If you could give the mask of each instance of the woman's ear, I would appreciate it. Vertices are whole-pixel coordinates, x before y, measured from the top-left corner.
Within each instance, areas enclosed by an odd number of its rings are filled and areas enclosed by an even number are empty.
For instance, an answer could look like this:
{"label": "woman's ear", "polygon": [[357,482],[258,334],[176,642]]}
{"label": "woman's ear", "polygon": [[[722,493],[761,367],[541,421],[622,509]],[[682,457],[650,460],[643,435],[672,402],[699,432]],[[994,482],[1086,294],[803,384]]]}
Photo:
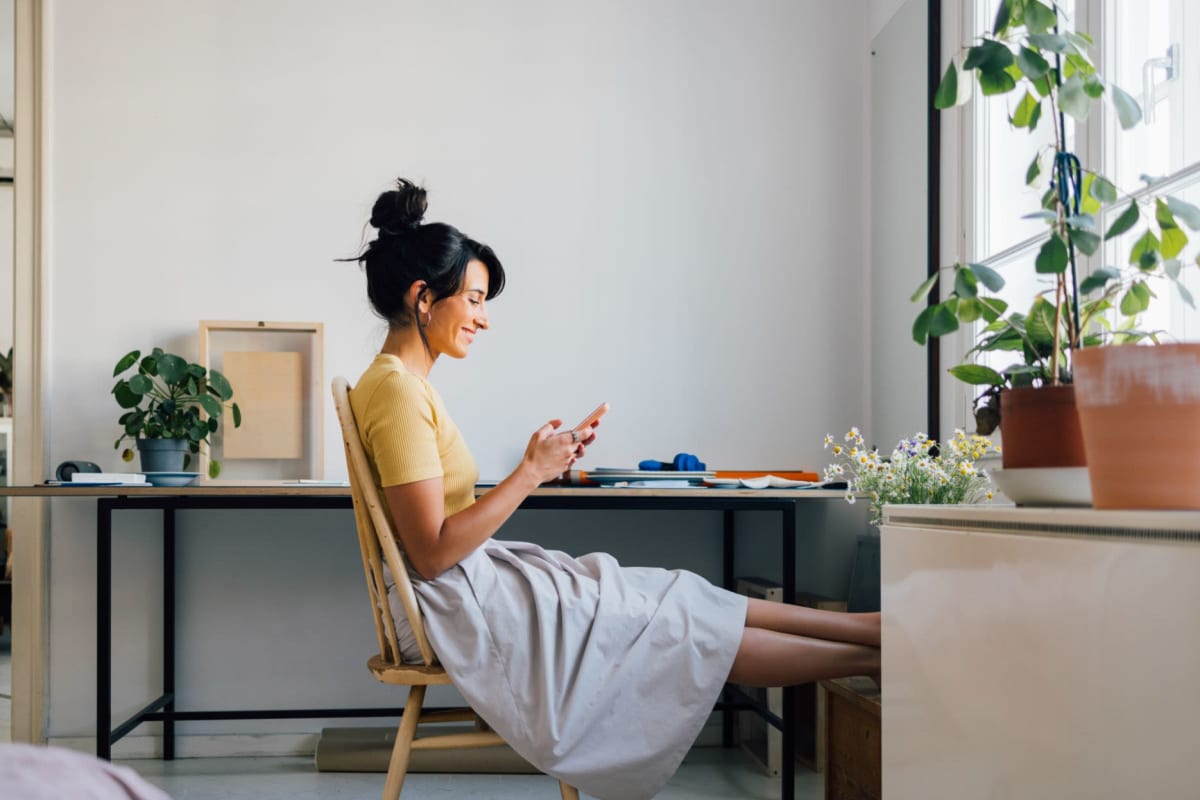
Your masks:
{"label": "woman's ear", "polygon": [[414,309],[419,313],[424,313],[429,310],[431,303],[430,294],[426,281],[415,281],[410,286],[407,293],[406,299],[410,308]]}

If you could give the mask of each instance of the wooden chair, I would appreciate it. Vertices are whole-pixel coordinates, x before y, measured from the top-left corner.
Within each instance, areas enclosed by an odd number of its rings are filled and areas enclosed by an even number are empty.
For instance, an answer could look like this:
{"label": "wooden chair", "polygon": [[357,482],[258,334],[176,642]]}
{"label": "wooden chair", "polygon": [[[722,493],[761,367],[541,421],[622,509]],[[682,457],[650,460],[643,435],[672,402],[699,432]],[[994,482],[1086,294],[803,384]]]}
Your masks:
{"label": "wooden chair", "polygon": [[[398,800],[412,750],[502,746],[505,742],[468,707],[423,713],[421,709],[428,685],[452,685],[450,677],[438,662],[425,633],[416,595],[408,575],[406,561],[383,509],[382,501],[361,443],[349,398],[350,387],[345,377],[333,379],[332,391],[345,447],[358,535],[365,575],[380,651],[369,659],[368,668],[379,682],[410,687],[388,768],[382,800]],[[394,621],[389,610],[382,568],[385,562],[391,572],[421,653],[421,663],[407,663],[402,660]],[[417,736],[420,723],[473,721],[476,731]],[[560,781],[562,800],[579,800],[578,790]]]}

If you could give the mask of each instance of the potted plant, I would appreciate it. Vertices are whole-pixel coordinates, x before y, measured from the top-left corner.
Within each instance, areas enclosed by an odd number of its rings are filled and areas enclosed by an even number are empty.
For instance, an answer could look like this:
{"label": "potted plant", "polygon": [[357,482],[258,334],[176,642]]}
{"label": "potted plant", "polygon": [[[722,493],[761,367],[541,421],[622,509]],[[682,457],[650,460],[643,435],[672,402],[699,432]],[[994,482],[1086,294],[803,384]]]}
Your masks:
{"label": "potted plant", "polygon": [[[114,448],[119,448],[125,439],[134,440],[140,453],[144,472],[183,472],[191,463],[192,457],[199,454],[202,444],[210,444],[210,435],[216,432],[225,406],[233,398],[233,390],[227,379],[217,370],[210,370],[156,347],[152,352],[143,358],[138,350],[130,351],[118,361],[112,374],[116,377],[136,366],[135,373],[118,381],[111,391],[119,406],[126,410],[119,419],[124,434],[115,441]],[[208,476],[214,478],[219,475],[221,467],[217,459],[209,459]],[[234,427],[241,425],[241,411],[236,403],[230,403]],[[127,447],[122,453],[124,461],[132,461],[133,450]]]}
{"label": "potted plant", "polygon": [[[1060,32],[1061,13],[1057,4],[1040,0],[1000,0],[992,28],[950,62],[934,99],[937,109],[951,108],[969,100],[971,80],[960,80],[961,72],[972,72],[984,96],[1010,95],[1010,126],[1033,132],[1041,121],[1053,127],[1053,143],[1021,169],[1026,186],[1049,181],[1039,207],[1027,216],[1043,220],[1047,229],[1034,268],[1049,284],[1027,311],[1014,309],[997,295],[1006,282],[998,272],[982,264],[953,264],[953,288],[942,301],[926,307],[914,321],[913,336],[918,343],[952,332],[963,323],[984,323],[976,344],[967,355],[968,361],[949,370],[956,378],[984,389],[974,404],[978,432],[987,434],[1000,423],[1005,467],[1080,466],[1085,463],[1072,386],[1074,355],[1079,349],[1104,344],[1158,340],[1158,332],[1140,330],[1136,323],[1154,295],[1146,279],[1161,274],[1174,282],[1183,300],[1194,307],[1192,296],[1178,280],[1185,263],[1180,257],[1188,241],[1181,225],[1200,231],[1200,209],[1173,196],[1121,196],[1114,184],[1098,172],[1084,168],[1066,146],[1066,117],[1083,122],[1097,103],[1109,100],[1124,130],[1141,121],[1139,104],[1119,87],[1099,76],[1088,54],[1094,40],[1082,31]],[[1130,231],[1144,223],[1123,267],[1103,266],[1079,280],[1076,253],[1093,257],[1105,242]],[[1000,371],[974,361],[977,355],[999,351],[1013,353],[1015,362]],[[1096,218],[1103,205],[1122,209],[1102,232]],[[1048,410],[1053,416],[1043,425],[1017,417],[1018,413]],[[922,301],[938,282],[937,274],[924,282],[911,298]],[[1069,434],[1056,451],[1049,433]],[[1033,439],[1025,444],[1018,433],[1032,433]]]}

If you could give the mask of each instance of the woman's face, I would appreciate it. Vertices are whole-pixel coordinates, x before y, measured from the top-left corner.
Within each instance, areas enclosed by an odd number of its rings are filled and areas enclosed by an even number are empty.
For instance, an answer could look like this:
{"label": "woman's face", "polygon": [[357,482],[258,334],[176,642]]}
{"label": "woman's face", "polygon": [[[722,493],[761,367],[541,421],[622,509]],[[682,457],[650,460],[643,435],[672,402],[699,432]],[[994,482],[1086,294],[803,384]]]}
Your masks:
{"label": "woman's face", "polygon": [[454,358],[464,358],[477,331],[489,327],[485,301],[489,286],[489,274],[482,261],[472,260],[467,266],[462,286],[458,293],[440,300],[431,306],[430,320],[425,329],[427,340],[435,355],[443,353]]}

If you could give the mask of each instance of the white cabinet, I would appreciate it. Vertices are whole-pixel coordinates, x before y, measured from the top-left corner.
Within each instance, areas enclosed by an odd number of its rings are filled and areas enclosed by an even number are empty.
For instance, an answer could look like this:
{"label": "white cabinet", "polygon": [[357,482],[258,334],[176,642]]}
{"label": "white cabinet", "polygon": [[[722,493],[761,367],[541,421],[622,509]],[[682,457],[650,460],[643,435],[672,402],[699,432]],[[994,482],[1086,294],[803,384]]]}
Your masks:
{"label": "white cabinet", "polygon": [[881,589],[883,620],[883,795],[891,800],[946,797],[983,798],[1195,797],[1200,748],[1195,731],[1200,709],[1196,680],[1200,672],[1200,512],[1131,512],[1000,507],[897,506],[888,510],[881,532]]}

